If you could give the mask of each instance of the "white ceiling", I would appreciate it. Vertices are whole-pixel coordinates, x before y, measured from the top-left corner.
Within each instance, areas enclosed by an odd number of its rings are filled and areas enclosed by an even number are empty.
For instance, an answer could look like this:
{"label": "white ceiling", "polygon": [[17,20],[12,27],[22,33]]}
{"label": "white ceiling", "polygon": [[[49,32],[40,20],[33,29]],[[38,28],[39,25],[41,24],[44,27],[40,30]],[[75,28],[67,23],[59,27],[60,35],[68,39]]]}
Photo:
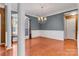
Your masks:
{"label": "white ceiling", "polygon": [[[27,15],[36,16],[46,16],[53,15],[59,13],[64,12],[75,9],[77,8],[77,4],[75,3],[26,3],[24,4],[25,12]],[[12,4],[12,11],[17,11],[17,4],[13,3],[15,4]],[[41,6],[45,8],[41,9]]]}
{"label": "white ceiling", "polygon": [[[36,16],[47,16],[59,13],[71,10],[77,8],[77,4],[60,4],[56,3],[58,4],[54,3],[47,3],[49,4],[44,3],[42,4],[26,4],[25,9],[26,7],[26,14]],[[41,7],[42,6],[45,8],[41,9]]]}

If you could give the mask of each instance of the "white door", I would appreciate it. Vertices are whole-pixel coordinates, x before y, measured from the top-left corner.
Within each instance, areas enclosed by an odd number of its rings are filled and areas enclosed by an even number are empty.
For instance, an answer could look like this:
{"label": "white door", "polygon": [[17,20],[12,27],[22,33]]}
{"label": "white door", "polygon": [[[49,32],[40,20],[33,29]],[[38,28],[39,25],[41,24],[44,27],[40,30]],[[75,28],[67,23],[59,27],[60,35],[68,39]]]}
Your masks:
{"label": "white door", "polygon": [[65,19],[65,36],[66,34],[65,38],[68,39],[75,39],[75,38],[76,26],[75,28],[76,24],[76,20],[75,22],[76,18],[74,17],[72,17],[68,19]]}

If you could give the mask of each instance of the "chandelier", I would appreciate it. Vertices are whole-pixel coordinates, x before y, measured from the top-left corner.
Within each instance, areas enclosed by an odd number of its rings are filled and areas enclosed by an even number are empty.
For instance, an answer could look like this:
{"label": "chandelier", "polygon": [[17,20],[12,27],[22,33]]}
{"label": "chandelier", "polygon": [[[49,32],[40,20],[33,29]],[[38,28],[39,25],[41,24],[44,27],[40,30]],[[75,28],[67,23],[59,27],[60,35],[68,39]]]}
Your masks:
{"label": "chandelier", "polygon": [[47,20],[47,18],[42,16],[40,17],[38,17],[38,23],[45,23]]}
{"label": "chandelier", "polygon": [[[47,21],[47,17],[43,16],[39,16],[37,17],[38,19],[38,23],[45,23]],[[41,13],[43,13],[44,8],[45,7],[41,6]]]}

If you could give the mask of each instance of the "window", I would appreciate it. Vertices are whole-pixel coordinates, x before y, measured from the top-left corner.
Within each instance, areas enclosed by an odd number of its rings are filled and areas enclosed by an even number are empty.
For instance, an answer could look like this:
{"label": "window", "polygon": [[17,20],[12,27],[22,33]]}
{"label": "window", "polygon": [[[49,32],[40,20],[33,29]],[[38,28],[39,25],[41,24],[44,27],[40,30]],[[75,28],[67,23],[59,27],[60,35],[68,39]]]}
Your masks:
{"label": "window", "polygon": [[16,36],[17,35],[17,31],[18,21],[18,15],[16,14],[12,14],[12,26],[13,36]]}

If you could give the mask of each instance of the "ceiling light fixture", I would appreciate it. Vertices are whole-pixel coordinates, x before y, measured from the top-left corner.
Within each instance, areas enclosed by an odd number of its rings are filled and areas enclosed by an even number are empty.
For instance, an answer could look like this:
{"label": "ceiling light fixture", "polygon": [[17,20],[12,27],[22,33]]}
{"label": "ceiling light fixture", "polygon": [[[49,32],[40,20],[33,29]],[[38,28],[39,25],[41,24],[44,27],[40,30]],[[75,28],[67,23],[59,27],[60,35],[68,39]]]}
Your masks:
{"label": "ceiling light fixture", "polygon": [[[38,23],[45,23],[47,21],[47,17],[43,16],[39,16],[37,17],[38,19]],[[42,5],[41,10],[42,10],[41,13],[43,12],[44,7]]]}

